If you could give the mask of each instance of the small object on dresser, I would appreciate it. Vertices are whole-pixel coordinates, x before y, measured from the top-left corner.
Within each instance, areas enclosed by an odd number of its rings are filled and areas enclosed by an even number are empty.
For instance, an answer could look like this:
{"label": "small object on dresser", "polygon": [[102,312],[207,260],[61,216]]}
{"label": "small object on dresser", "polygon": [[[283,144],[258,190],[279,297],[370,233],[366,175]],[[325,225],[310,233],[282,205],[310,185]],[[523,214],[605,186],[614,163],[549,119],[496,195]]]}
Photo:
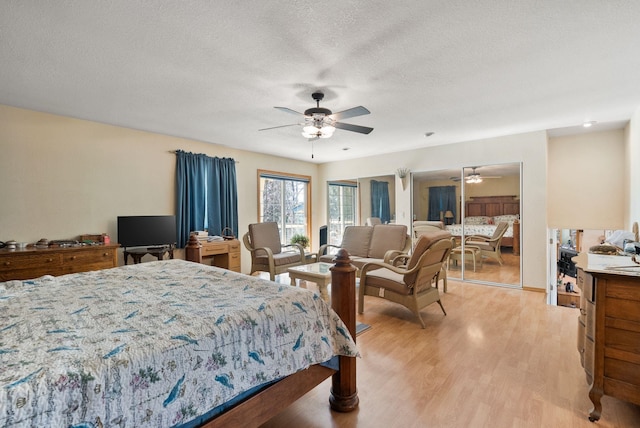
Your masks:
{"label": "small object on dresser", "polygon": [[8,250],[15,250],[17,245],[17,242],[14,240],[8,240],[10,241],[6,241],[6,243],[5,243]]}
{"label": "small object on dresser", "polygon": [[36,248],[46,248],[49,246],[49,242],[48,239],[44,238],[43,238],[38,241],[35,243]]}
{"label": "small object on dresser", "polygon": [[235,239],[235,236],[232,229],[228,227],[224,227],[226,228],[223,228],[221,234],[224,240],[231,240]]}

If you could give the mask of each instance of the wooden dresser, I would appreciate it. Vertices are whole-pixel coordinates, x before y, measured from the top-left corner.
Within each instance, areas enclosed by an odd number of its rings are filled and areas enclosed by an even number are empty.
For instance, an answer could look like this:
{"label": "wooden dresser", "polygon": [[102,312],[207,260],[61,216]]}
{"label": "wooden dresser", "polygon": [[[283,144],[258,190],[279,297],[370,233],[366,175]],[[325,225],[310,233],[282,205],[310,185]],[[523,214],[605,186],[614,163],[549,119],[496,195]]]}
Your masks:
{"label": "wooden dresser", "polygon": [[10,250],[0,248],[0,281],[32,279],[45,275],[51,275],[56,276],[66,274],[117,267],[117,249],[120,244],[106,244],[108,245],[85,246],[58,248],[47,248],[41,249],[33,248]]}
{"label": "wooden dresser", "polygon": [[594,406],[588,418],[592,421],[599,420],[602,410],[601,399],[602,395],[609,395],[625,401],[640,405],[640,273],[626,272],[600,269],[587,266],[587,255],[583,253],[573,260],[578,262],[577,284],[581,291],[581,301],[578,328],[578,349],[590,388],[589,397]]}
{"label": "wooden dresser", "polygon": [[199,263],[207,263],[219,267],[237,272],[241,272],[241,266],[240,243],[237,239],[219,241],[205,242],[199,242],[195,235],[191,235],[190,239],[185,249],[186,255],[186,260]]}

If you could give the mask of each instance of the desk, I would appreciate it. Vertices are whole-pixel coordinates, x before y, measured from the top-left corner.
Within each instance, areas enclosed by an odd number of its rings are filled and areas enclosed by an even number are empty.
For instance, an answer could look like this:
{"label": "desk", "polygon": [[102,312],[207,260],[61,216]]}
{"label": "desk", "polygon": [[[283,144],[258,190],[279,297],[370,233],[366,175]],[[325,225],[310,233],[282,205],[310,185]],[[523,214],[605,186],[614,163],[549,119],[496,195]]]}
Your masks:
{"label": "desk", "polygon": [[154,256],[159,260],[163,260],[166,253],[168,253],[170,259],[173,259],[173,254],[174,244],[161,246],[140,248],[135,248],[127,249],[125,246],[123,256],[125,265],[129,264],[128,263],[128,256],[132,257],[134,264],[140,263],[142,258],[147,254]]}
{"label": "desk", "polygon": [[329,295],[327,288],[331,281],[331,273],[330,268],[334,265],[330,263],[319,262],[315,263],[312,263],[291,267],[287,269],[291,282],[292,287],[296,285],[296,279],[309,281],[318,284],[321,296],[327,303],[330,303]]}
{"label": "desk", "polygon": [[199,263],[205,263],[207,260],[213,266],[219,267],[237,272],[241,272],[240,246],[240,242],[236,239],[216,241],[202,241],[201,243],[195,235],[191,235],[188,244],[185,249],[186,253],[186,260]]}

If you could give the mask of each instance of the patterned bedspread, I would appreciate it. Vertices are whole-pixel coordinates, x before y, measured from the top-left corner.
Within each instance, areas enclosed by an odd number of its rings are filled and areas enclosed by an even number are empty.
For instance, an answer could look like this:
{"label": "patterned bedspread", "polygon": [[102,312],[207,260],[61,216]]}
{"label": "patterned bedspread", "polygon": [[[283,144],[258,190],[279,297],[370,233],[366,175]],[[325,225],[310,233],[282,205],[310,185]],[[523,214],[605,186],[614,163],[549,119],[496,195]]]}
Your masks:
{"label": "patterned bedspread", "polygon": [[[497,226],[495,225],[488,225],[485,224],[481,225],[465,225],[464,230],[464,236],[475,235],[483,235],[492,236]],[[463,236],[462,224],[446,225],[445,228],[454,236]],[[506,237],[513,237],[513,226],[511,223],[503,236]]]}
{"label": "patterned bedspread", "polygon": [[79,274],[0,283],[0,427],[38,426],[43,427],[166,427],[186,422],[253,387],[328,360],[335,355],[356,356],[356,346],[342,321],[318,295],[309,291],[183,260],[166,260]]}

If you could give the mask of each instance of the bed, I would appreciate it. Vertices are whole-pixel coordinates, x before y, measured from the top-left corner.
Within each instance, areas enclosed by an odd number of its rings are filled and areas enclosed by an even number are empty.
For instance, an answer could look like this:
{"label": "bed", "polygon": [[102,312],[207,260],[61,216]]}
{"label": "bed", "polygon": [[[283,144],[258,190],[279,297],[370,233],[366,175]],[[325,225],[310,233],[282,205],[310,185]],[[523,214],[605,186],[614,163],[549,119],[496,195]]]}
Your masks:
{"label": "bed", "polygon": [[[460,224],[448,225],[444,227],[454,236],[458,237],[474,235],[481,235],[492,236],[498,223],[505,221],[509,223],[508,228],[503,237],[501,245],[505,247],[514,247],[514,228],[513,224],[517,219],[519,222],[519,216],[515,215],[503,215],[490,217],[486,216],[472,216],[465,218],[465,225]],[[515,232],[519,240],[519,227]]]}
{"label": "bed", "polygon": [[[305,392],[333,374],[332,408],[347,410],[357,404],[355,393],[355,316],[346,324],[316,293],[201,264],[178,260],[165,260],[84,273],[0,283],[0,427],[42,426],[95,427],[227,426],[234,420],[246,426],[258,425],[274,414],[268,402],[275,400],[277,410],[298,397],[288,397],[282,402],[264,392],[284,390]],[[352,298],[351,311],[355,313],[354,290],[352,294],[331,296],[335,306],[350,307],[343,300]],[[339,354],[340,368],[326,363]]]}
{"label": "bed", "polygon": [[[447,225],[446,229],[450,231],[453,236],[459,237],[473,235],[485,235],[492,236],[497,224],[502,221],[508,222],[509,226],[501,242],[502,247],[514,247],[514,253],[519,253],[520,231],[519,225],[520,211],[520,201],[518,196],[514,195],[501,195],[497,196],[477,196],[471,197],[465,203],[465,217],[464,232],[462,224]],[[514,228],[513,224],[518,220],[518,225]]]}

